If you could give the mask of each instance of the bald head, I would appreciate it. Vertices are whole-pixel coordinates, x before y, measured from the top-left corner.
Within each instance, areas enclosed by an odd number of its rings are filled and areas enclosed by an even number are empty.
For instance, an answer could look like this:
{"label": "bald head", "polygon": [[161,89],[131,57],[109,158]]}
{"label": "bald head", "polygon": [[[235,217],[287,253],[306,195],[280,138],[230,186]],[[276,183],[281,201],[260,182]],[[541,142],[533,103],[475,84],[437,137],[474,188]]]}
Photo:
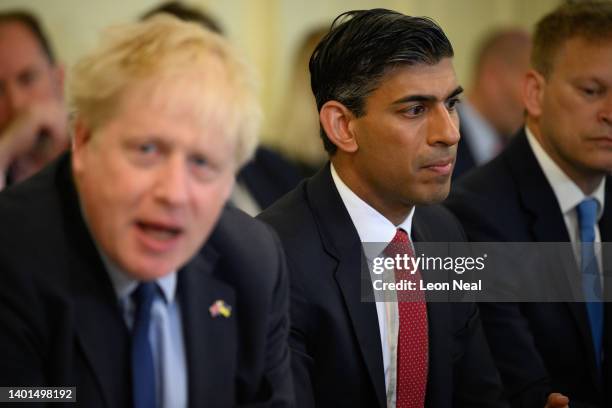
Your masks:
{"label": "bald head", "polygon": [[470,101],[480,113],[496,130],[501,136],[510,136],[520,127],[523,121],[522,82],[525,74],[529,67],[529,60],[531,49],[531,37],[526,31],[516,28],[508,28],[494,31],[484,38],[477,50],[474,69],[473,87],[469,97]]}

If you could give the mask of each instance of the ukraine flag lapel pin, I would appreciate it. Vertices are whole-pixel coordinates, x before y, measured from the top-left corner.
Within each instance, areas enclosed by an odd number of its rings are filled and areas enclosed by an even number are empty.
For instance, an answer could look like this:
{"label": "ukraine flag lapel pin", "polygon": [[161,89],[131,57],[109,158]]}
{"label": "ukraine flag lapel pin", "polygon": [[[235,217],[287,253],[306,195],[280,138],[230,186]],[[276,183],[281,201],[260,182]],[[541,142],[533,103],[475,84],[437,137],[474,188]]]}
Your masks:
{"label": "ukraine flag lapel pin", "polygon": [[220,300],[216,300],[209,308],[209,311],[211,315],[211,317],[215,318],[220,315],[221,316],[225,318],[229,318],[231,315],[232,308],[231,306],[226,304],[223,300],[219,299]]}

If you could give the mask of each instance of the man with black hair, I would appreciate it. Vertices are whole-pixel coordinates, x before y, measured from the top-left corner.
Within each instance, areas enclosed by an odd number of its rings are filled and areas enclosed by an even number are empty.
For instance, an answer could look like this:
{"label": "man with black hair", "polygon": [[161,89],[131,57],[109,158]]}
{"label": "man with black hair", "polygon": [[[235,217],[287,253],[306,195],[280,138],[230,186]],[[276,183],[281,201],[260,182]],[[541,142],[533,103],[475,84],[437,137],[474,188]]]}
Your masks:
{"label": "man with black hair", "polygon": [[329,33],[320,42],[310,60],[311,83],[320,115],[321,135],[331,163],[259,216],[278,232],[288,258],[291,277],[291,330],[292,368],[298,405],[304,407],[502,407],[500,381],[484,338],[478,311],[474,304],[429,303],[425,301],[387,303],[362,302],[360,274],[365,256],[361,243],[376,242],[411,248],[411,241],[465,241],[464,232],[453,216],[437,204],[448,194],[459,134],[456,107],[461,90],[452,65],[453,47],[439,26],[428,18],[411,17],[383,9],[345,12],[335,20]]}
{"label": "man with black hair", "polygon": [[8,183],[19,182],[36,172],[65,149],[68,145],[67,114],[63,105],[63,69],[56,61],[49,42],[36,18],[27,12],[13,11],[0,13],[0,190]]}

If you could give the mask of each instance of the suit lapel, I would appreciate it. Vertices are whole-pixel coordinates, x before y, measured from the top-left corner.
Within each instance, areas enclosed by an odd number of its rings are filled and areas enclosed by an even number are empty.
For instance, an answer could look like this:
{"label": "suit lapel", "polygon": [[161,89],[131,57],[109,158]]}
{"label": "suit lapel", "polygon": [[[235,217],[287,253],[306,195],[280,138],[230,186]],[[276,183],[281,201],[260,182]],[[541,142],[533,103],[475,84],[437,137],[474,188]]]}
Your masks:
{"label": "suit lapel", "polygon": [[129,340],[128,331],[122,316],[112,285],[82,217],[77,194],[73,183],[69,161],[71,156],[67,155],[63,160],[56,182],[61,195],[64,224],[67,234],[67,253],[62,254],[67,260],[71,278],[71,288],[75,317],[76,340],[82,351],[87,365],[91,370],[106,406],[110,407],[126,405],[131,399],[131,379],[129,363]]}
{"label": "suit lapel", "polygon": [[[77,338],[86,360],[96,379],[105,403],[107,407],[123,406],[127,402],[131,401],[131,388],[129,336],[114,293],[106,291],[101,293],[99,287],[104,286],[108,282],[96,282],[102,285],[94,285],[92,280],[92,284],[78,285],[75,291],[75,306]],[[87,274],[87,267],[75,269],[77,273]]]}
{"label": "suit lapel", "polygon": [[[386,407],[386,395],[384,377],[384,370],[378,320],[375,303],[371,302],[362,302],[362,277],[370,275],[362,273],[362,267],[366,267],[361,243],[356,230],[333,182],[329,164],[315,175],[309,182],[307,186],[307,198],[314,215],[320,232],[323,245],[330,256],[336,259],[338,263],[335,273],[335,278],[341,292],[366,366],[381,408]],[[368,282],[366,286],[371,292],[371,286]]]}
{"label": "suit lapel", "polygon": [[[182,316],[188,371],[188,398],[190,407],[213,406],[230,406],[237,403],[233,399],[236,392],[234,388],[237,362],[237,338],[238,334],[235,313],[235,296],[233,288],[213,275],[219,264],[219,255],[208,244],[190,263],[179,272],[178,293]],[[221,315],[214,316],[209,309],[218,299],[234,309],[228,318]]]}
{"label": "suit lapel", "polygon": [[[508,162],[520,192],[521,201],[526,211],[530,214],[532,221],[531,227],[534,241],[539,242],[570,242],[569,236],[561,210],[553,190],[545,176],[528,142],[525,132],[522,131],[508,148]],[[585,303],[573,302],[568,302],[567,305],[581,335],[583,342],[590,356],[590,369],[593,379],[598,383],[594,356],[595,354]],[[581,291],[582,286],[580,272],[572,250],[568,246],[568,250],[560,252],[557,267],[564,270],[569,290],[575,295],[582,296]]]}

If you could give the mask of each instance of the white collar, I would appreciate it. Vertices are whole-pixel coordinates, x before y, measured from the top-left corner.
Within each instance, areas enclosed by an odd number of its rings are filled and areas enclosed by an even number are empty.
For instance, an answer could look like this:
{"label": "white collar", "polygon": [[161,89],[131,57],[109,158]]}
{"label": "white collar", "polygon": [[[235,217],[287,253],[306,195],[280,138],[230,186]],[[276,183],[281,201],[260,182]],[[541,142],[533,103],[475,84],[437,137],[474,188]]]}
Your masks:
{"label": "white collar", "polygon": [[[571,211],[587,197],[582,191],[565,173],[552,159],[545,151],[528,127],[526,125],[525,130],[529,144],[544,174],[553,190],[563,214],[567,214]],[[595,199],[598,203],[598,219],[602,217],[605,201],[605,176],[594,192],[589,197]]]}
{"label": "white collar", "polygon": [[362,242],[377,243],[390,243],[396,233],[397,228],[403,228],[411,238],[412,221],[415,209],[413,208],[403,222],[396,226],[384,216],[355,194],[341,179],[334,168],[333,164],[330,165],[331,173],[333,181],[348,212]]}

